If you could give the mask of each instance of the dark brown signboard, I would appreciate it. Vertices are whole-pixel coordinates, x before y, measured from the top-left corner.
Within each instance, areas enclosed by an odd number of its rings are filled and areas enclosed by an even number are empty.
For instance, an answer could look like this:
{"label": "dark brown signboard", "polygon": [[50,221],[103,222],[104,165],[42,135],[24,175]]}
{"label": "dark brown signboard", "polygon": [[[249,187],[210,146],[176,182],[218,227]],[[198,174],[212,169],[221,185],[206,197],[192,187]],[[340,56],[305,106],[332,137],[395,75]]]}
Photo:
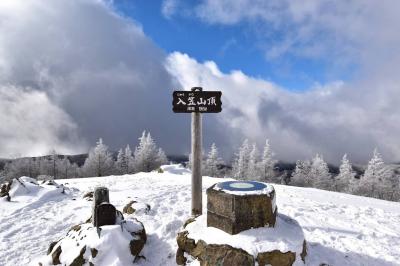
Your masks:
{"label": "dark brown signboard", "polygon": [[200,91],[194,90],[196,91],[173,91],[173,111],[176,113],[190,113],[194,112],[205,113],[218,113],[222,111],[222,104],[221,100],[222,92],[218,91]]}
{"label": "dark brown signboard", "polygon": [[96,215],[95,220],[95,226],[98,227],[105,225],[114,225],[116,221],[116,209],[112,204],[105,202],[104,202],[96,206],[95,215]]}

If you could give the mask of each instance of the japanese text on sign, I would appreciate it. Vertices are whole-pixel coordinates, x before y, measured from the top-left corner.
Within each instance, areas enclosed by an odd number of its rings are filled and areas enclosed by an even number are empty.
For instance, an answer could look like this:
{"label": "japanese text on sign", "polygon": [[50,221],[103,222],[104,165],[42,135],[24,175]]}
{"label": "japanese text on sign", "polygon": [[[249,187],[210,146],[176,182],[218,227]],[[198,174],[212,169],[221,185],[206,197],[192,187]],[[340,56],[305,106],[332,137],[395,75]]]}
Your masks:
{"label": "japanese text on sign", "polygon": [[221,97],[222,93],[219,91],[174,91],[173,96],[173,111],[177,113],[188,113],[192,112],[211,113],[216,113],[221,112],[222,108]]}

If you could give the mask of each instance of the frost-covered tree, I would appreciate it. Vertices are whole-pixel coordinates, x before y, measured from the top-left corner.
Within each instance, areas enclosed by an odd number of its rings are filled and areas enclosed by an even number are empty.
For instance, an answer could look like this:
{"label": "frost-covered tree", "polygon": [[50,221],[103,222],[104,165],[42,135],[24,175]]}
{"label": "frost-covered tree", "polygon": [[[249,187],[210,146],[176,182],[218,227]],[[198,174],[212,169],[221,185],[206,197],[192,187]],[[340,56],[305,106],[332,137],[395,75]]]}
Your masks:
{"label": "frost-covered tree", "polygon": [[30,176],[32,173],[32,166],[31,159],[29,158],[18,158],[20,159],[15,159],[9,162],[5,165],[3,173],[5,177],[4,179],[9,180],[23,176]]}
{"label": "frost-covered tree", "polygon": [[233,165],[232,175],[236,178],[239,179],[246,179],[246,175],[248,171],[249,159],[250,149],[249,145],[249,142],[246,138],[243,143],[239,149],[238,153],[236,154],[236,158]]}
{"label": "frost-covered tree", "polygon": [[127,174],[131,174],[135,172],[134,165],[135,162],[134,161],[133,153],[129,145],[127,145],[125,149],[124,156],[125,154],[126,166],[126,172]]}
{"label": "frost-covered tree", "polygon": [[150,132],[147,133],[144,131],[139,139],[139,144],[136,148],[134,154],[134,163],[135,171],[139,172],[143,171],[144,172],[149,172],[156,169],[166,162],[166,157],[164,152],[158,148],[150,134]]}
{"label": "frost-covered tree", "polygon": [[82,174],[87,177],[94,176],[103,176],[107,175],[112,174],[114,166],[114,162],[110,153],[107,146],[103,142],[101,138],[100,138],[96,146],[89,153],[88,157],[85,162],[82,168]]}
{"label": "frost-covered tree", "polygon": [[118,174],[127,174],[128,170],[127,171],[128,166],[126,158],[125,151],[122,149],[121,148],[118,152],[117,156],[117,160],[115,164],[115,167]]}
{"label": "frost-covered tree", "polygon": [[216,143],[212,143],[210,150],[204,163],[203,170],[203,175],[211,176],[214,177],[219,176],[220,172],[218,168],[219,165],[223,164],[223,162],[221,158],[220,158],[218,154],[218,150],[215,144]]}
{"label": "frost-covered tree", "polygon": [[270,146],[269,141],[267,138],[264,148],[261,160],[259,166],[261,173],[262,179],[266,181],[273,182],[277,181],[274,177],[274,167],[277,161],[273,159],[274,154],[271,149]]}
{"label": "frost-covered tree", "polygon": [[290,184],[296,186],[306,187],[307,186],[311,186],[311,182],[310,175],[311,165],[310,161],[306,160],[304,161],[298,160],[296,163],[295,171],[293,172],[291,177],[290,180]]}
{"label": "frost-covered tree", "polygon": [[339,168],[339,173],[336,177],[334,181],[335,186],[335,190],[341,192],[351,192],[351,186],[356,183],[355,182],[355,173],[352,168],[352,166],[350,162],[347,157],[347,153],[346,155],[345,153],[342,159],[341,164]]}
{"label": "frost-covered tree", "polygon": [[310,177],[312,181],[312,186],[317,188],[324,189],[332,189],[333,185],[333,182],[331,174],[329,173],[329,169],[327,163],[324,161],[322,156],[318,154],[316,154],[316,156],[312,159],[310,173]]}
{"label": "frost-covered tree", "polygon": [[55,179],[58,178],[57,166],[59,163],[59,158],[55,150],[54,149],[50,151],[50,155],[42,157],[40,160],[39,164],[40,168],[40,175],[44,175]]}
{"label": "frost-covered tree", "polygon": [[76,164],[72,164],[67,157],[62,158],[64,159],[59,159],[57,162],[57,178],[61,179],[76,178],[78,177],[78,167]]}
{"label": "frost-covered tree", "polygon": [[165,165],[168,164],[168,159],[164,151],[160,148],[158,149],[157,158],[157,162],[161,167],[161,165]]}
{"label": "frost-covered tree", "polygon": [[253,180],[261,180],[261,176],[259,166],[259,153],[256,144],[253,144],[251,150],[249,154],[248,165],[246,173],[246,179]]}
{"label": "frost-covered tree", "polygon": [[373,156],[369,162],[366,170],[360,181],[359,194],[366,196],[371,196],[376,198],[387,199],[391,198],[395,194],[396,186],[396,180],[394,176],[393,172],[390,168],[386,166],[379,152],[375,148]]}

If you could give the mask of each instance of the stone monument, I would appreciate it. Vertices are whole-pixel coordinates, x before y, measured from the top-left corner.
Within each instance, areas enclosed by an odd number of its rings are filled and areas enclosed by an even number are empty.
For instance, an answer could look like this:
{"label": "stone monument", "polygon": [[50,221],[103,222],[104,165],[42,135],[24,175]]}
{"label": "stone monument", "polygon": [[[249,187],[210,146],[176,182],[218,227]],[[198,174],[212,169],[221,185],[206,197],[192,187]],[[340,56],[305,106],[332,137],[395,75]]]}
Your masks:
{"label": "stone monument", "polygon": [[215,227],[224,231],[230,234],[236,234],[247,229],[262,227],[274,227],[276,222],[277,210],[275,202],[275,191],[273,186],[268,184],[252,181],[229,181],[218,183],[207,189],[207,226]]}
{"label": "stone monument", "polygon": [[181,266],[196,261],[202,266],[218,265],[225,266],[265,266],[269,265],[276,266],[288,266],[304,264],[307,254],[307,246],[301,226],[297,221],[283,214],[278,214],[276,203],[276,195],[274,187],[270,184],[253,181],[229,181],[216,184],[207,189],[207,214],[193,217],[186,221],[182,229],[177,236],[178,249],[176,255],[176,263]]}

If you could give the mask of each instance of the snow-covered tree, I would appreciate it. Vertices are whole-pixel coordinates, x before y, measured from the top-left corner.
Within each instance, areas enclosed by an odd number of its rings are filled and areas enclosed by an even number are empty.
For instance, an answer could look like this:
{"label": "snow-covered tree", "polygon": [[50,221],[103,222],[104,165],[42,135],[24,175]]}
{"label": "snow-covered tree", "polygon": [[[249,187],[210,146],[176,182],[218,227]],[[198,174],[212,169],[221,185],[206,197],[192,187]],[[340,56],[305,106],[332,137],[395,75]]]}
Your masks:
{"label": "snow-covered tree", "polygon": [[58,178],[57,166],[59,163],[59,159],[57,154],[55,150],[54,149],[50,151],[50,155],[45,156],[41,158],[40,157],[39,165],[40,171],[40,175],[43,175],[51,177],[55,179]]}
{"label": "snow-covered tree", "polygon": [[125,149],[120,149],[118,152],[116,164],[116,169],[119,175],[120,174],[130,174],[135,172],[135,164],[133,155],[129,145],[127,145]]}
{"label": "snow-covered tree", "polygon": [[30,158],[18,158],[20,159],[15,159],[9,162],[5,165],[3,174],[5,175],[5,179],[9,180],[23,176],[28,176],[32,174],[32,170],[31,165],[32,165],[31,160]]}
{"label": "snow-covered tree", "polygon": [[164,151],[160,148],[158,149],[157,158],[157,162],[161,167],[161,165],[165,165],[168,164],[168,159]]}
{"label": "snow-covered tree", "polygon": [[259,167],[261,172],[262,180],[273,182],[277,181],[274,177],[274,167],[277,161],[273,159],[274,154],[271,149],[270,146],[269,141],[267,138],[264,148],[261,160]]}
{"label": "snow-covered tree", "polygon": [[249,145],[249,142],[246,138],[243,143],[239,149],[238,153],[236,154],[236,158],[233,165],[232,175],[236,178],[239,179],[246,179],[246,175],[248,171],[249,159],[250,149]]}
{"label": "snow-covered tree", "polygon": [[259,167],[259,153],[256,144],[253,144],[251,150],[249,154],[248,165],[246,173],[246,179],[253,180],[261,180],[261,175]]}
{"label": "snow-covered tree", "polygon": [[312,159],[310,173],[311,182],[312,187],[323,189],[332,189],[333,185],[333,182],[331,174],[329,173],[329,169],[327,163],[324,161],[322,156],[318,154],[316,154],[316,156]]}
{"label": "snow-covered tree", "polygon": [[396,179],[393,172],[390,168],[386,166],[379,152],[375,148],[373,156],[369,162],[366,170],[360,181],[359,194],[366,196],[370,196],[383,199],[387,198],[391,198],[395,193],[396,187]]}
{"label": "snow-covered tree", "polygon": [[101,138],[100,138],[96,146],[89,153],[88,157],[85,162],[82,168],[82,174],[87,177],[94,176],[103,176],[107,175],[112,174],[114,166],[114,162],[110,153],[107,146],[103,142]]}
{"label": "snow-covered tree", "polygon": [[72,164],[67,157],[62,158],[64,159],[59,159],[56,166],[57,168],[57,178],[64,179],[73,178],[77,178],[78,176],[78,167],[76,163]]}
{"label": "snow-covered tree", "polygon": [[210,150],[204,163],[203,170],[203,175],[212,176],[212,177],[219,176],[220,172],[217,166],[223,164],[223,162],[221,158],[220,158],[218,154],[218,150],[215,144],[216,143],[212,143]]}
{"label": "snow-covered tree", "polygon": [[126,172],[127,174],[131,174],[135,172],[134,165],[134,159],[132,151],[129,145],[127,145],[125,149],[124,156],[125,156],[126,164]]}
{"label": "snow-covered tree", "polygon": [[345,153],[342,159],[341,164],[339,168],[339,173],[336,177],[334,181],[335,185],[335,190],[341,192],[351,192],[352,190],[351,186],[356,183],[355,182],[355,173],[352,168],[352,166],[350,162],[347,157],[347,153],[346,155]]}
{"label": "snow-covered tree", "polygon": [[125,153],[123,149],[120,149],[118,152],[117,156],[117,160],[115,164],[116,172],[117,170],[118,174],[127,174],[127,169],[128,167],[126,158]]}
{"label": "snow-covered tree", "polygon": [[156,169],[166,162],[166,157],[164,152],[158,148],[151,136],[149,131],[146,135],[145,131],[144,131],[139,139],[139,144],[136,148],[134,154],[134,163],[135,171],[140,172],[140,171],[147,172],[151,171]]}
{"label": "snow-covered tree", "polygon": [[304,161],[298,160],[296,163],[295,171],[293,172],[291,177],[290,179],[290,183],[291,185],[304,187],[307,186],[311,186],[310,172],[311,168],[311,164],[309,160]]}

